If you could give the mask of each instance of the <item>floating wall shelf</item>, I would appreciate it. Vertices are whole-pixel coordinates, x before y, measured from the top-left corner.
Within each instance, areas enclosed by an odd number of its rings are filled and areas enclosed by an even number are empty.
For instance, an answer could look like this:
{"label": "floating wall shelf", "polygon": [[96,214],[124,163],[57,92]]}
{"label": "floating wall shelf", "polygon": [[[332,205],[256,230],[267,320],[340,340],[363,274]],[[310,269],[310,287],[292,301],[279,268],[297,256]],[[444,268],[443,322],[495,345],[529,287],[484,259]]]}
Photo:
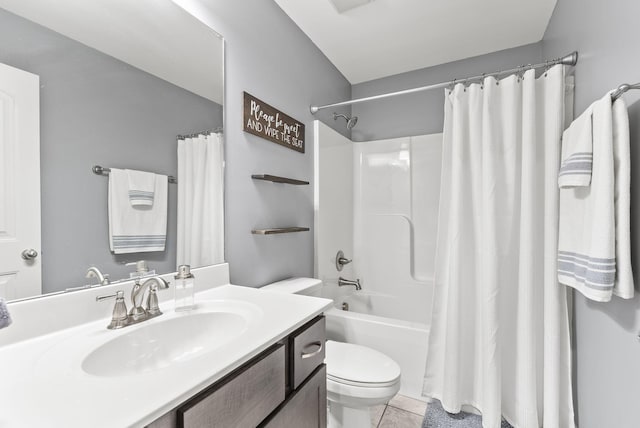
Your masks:
{"label": "floating wall shelf", "polygon": [[253,234],[264,235],[277,234],[308,231],[311,230],[307,227],[288,227],[286,228],[279,228],[259,229],[255,229],[250,232]]}
{"label": "floating wall shelf", "polygon": [[253,179],[269,181],[277,183],[283,183],[295,185],[308,185],[310,182],[306,181],[299,180],[267,174],[255,174],[251,176]]}

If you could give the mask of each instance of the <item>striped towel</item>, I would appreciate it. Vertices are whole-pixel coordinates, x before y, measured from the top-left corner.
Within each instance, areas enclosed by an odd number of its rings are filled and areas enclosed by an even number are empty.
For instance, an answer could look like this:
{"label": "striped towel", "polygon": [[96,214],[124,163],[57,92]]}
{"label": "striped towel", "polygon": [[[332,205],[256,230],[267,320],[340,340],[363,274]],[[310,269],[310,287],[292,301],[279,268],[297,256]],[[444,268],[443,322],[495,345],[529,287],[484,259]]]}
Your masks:
{"label": "striped towel", "polygon": [[168,178],[164,175],[155,174],[155,190],[153,206],[132,206],[128,195],[129,187],[128,175],[125,170],[112,168],[109,177],[108,206],[109,214],[109,238],[111,251],[117,254],[160,251],[164,251],[165,247],[167,226],[167,207]]}
{"label": "striped towel", "polygon": [[627,111],[623,100],[617,100],[614,109],[609,94],[593,104],[593,164],[590,187],[568,187],[560,189],[560,209],[557,269],[559,282],[574,288],[590,299],[601,302],[608,302],[614,294],[624,298],[632,298],[634,293],[630,257],[629,216],[630,185],[629,180],[629,131]]}
{"label": "striped towel", "polygon": [[153,206],[156,178],[156,174],[147,172],[127,169],[125,169],[128,178],[129,188],[128,193],[130,202],[132,206]]}
{"label": "striped towel", "polygon": [[0,298],[0,329],[7,327],[12,323],[12,320],[9,313],[6,303],[3,298]]}
{"label": "striped towel", "polygon": [[592,107],[589,107],[585,112],[572,122],[572,123],[564,132],[562,138],[562,153],[561,157],[562,161],[558,177],[558,184],[560,188],[583,186],[589,186],[591,181],[593,157],[593,149],[592,142],[593,138],[592,127]]}

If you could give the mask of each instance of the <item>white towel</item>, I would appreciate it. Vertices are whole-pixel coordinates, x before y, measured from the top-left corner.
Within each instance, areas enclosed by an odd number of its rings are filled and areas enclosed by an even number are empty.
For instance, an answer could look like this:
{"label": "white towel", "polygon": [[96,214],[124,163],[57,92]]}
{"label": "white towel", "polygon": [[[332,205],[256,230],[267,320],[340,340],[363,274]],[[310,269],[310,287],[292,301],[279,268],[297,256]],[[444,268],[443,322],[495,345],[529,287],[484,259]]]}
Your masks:
{"label": "white towel", "polygon": [[571,124],[564,132],[562,138],[562,152],[561,157],[562,161],[558,179],[558,184],[560,188],[566,187],[589,186],[591,181],[593,156],[592,127],[592,105],[576,119]]}
{"label": "white towel", "polygon": [[631,299],[634,295],[634,284],[631,263],[630,220],[630,137],[628,111],[625,100],[621,97],[613,102],[613,140],[615,183],[615,242],[616,272],[615,285],[612,293],[624,299]]}
{"label": "white towel", "polygon": [[109,227],[110,249],[116,254],[159,251],[164,251],[165,247],[167,224],[167,206],[168,176],[156,174],[153,206],[131,206],[128,195],[129,185],[127,173],[123,170],[112,168],[109,177],[108,205],[109,213]]}
{"label": "white towel", "polygon": [[616,271],[615,252],[614,166],[613,143],[612,104],[609,94],[593,104],[593,163],[590,187],[560,188],[559,238],[558,249],[558,279],[560,283],[573,287],[589,298],[601,302],[609,301],[613,292]]}
{"label": "white towel", "polygon": [[125,169],[128,178],[129,188],[128,193],[130,202],[132,206],[153,206],[156,178],[156,174],[147,172],[127,169]]}

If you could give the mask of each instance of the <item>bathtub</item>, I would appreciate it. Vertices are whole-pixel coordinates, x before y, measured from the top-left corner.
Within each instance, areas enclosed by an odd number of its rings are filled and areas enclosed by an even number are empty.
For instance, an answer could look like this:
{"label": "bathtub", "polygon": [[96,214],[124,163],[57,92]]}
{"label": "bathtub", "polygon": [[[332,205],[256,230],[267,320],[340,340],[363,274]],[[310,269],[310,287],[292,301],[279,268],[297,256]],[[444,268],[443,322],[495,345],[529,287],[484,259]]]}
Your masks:
{"label": "bathtub", "polygon": [[333,299],[336,306],[325,313],[328,339],[363,345],[377,350],[389,356],[399,364],[402,372],[400,394],[420,400],[427,401],[421,394],[427,354],[432,284],[412,285],[399,291],[403,298],[388,294],[365,290],[356,291],[350,287],[340,287],[331,283],[323,283],[322,287],[308,294]]}

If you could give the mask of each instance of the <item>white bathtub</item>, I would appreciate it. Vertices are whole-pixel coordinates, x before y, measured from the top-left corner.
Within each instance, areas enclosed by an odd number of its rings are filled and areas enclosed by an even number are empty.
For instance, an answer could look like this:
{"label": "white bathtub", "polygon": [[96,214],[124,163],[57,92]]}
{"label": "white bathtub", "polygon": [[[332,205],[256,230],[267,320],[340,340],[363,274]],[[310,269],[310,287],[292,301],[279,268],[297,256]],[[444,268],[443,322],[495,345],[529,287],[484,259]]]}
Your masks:
{"label": "white bathtub", "polygon": [[[405,290],[403,300],[390,295],[363,290],[357,291],[350,287],[338,287],[333,284],[327,284],[313,294],[333,299],[336,307],[326,312],[327,336],[330,339],[367,346],[384,353],[396,361],[401,366],[402,376],[400,394],[426,401],[421,395],[427,351],[429,327],[425,320],[430,319],[431,303],[431,285]],[[422,310],[408,311],[407,306],[419,306]],[[343,303],[348,303],[349,311],[342,310]]]}

